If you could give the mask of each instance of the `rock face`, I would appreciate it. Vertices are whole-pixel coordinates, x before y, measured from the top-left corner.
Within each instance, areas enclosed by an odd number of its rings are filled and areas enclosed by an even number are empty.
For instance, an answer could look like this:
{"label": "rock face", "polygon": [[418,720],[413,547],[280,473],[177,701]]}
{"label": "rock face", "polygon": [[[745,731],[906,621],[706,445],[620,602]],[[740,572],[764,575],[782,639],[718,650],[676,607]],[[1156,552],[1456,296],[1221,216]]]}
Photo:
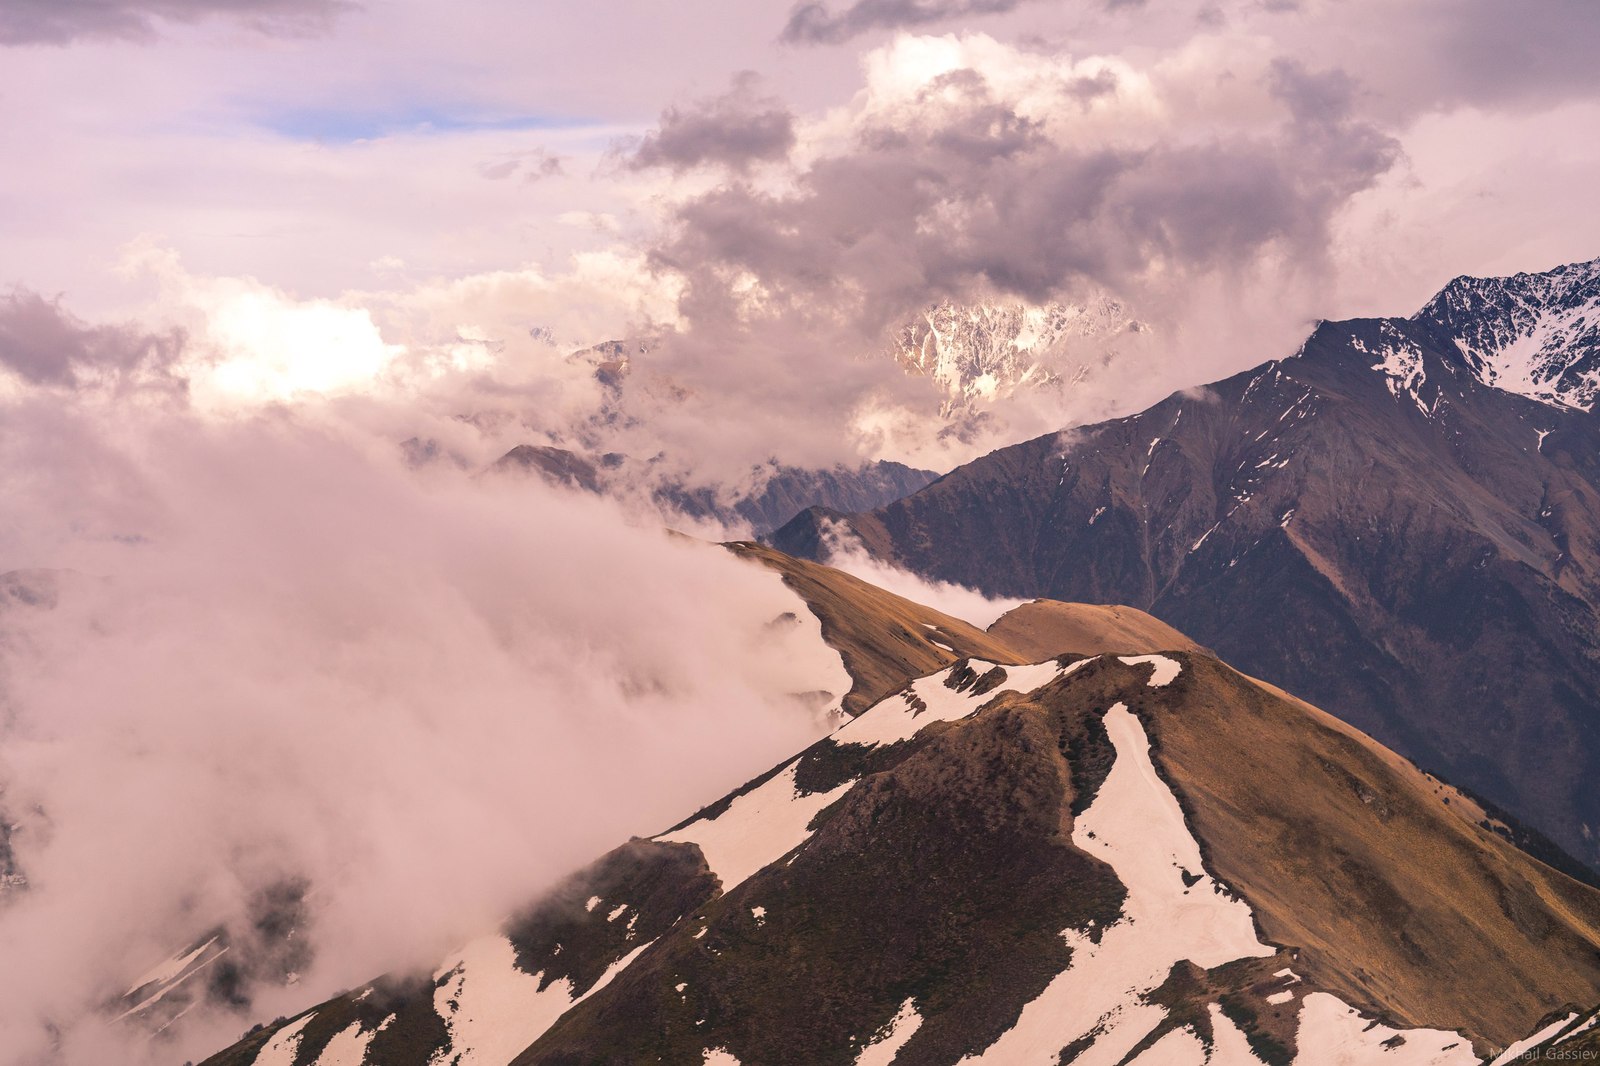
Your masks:
{"label": "rock face", "polygon": [[1141,414],[1001,449],[880,510],[845,517],[808,511],[772,537],[776,547],[818,555],[824,522],[842,521],[874,554],[910,569],[995,594],[1130,604],[1171,623],[1242,668],[1305,696],[1540,829],[1592,865],[1600,859],[1600,601],[1600,419],[1593,411],[1600,372],[1600,260],[1538,275],[1456,280],[1414,317],[1323,323],[1297,353],[1191,393],[1176,394]]}
{"label": "rock face", "polygon": [[[1486,828],[1478,805],[1343,723],[1195,651],[1081,657],[1069,653],[1031,665],[960,658],[884,697],[823,741],[654,838],[632,840],[423,976],[382,978],[264,1028],[207,1061],[211,1066],[627,1063],[874,1064],[1232,1063],[1473,1064],[1600,997],[1600,892],[1543,865]],[[863,593],[822,567],[786,570],[842,604]]]}

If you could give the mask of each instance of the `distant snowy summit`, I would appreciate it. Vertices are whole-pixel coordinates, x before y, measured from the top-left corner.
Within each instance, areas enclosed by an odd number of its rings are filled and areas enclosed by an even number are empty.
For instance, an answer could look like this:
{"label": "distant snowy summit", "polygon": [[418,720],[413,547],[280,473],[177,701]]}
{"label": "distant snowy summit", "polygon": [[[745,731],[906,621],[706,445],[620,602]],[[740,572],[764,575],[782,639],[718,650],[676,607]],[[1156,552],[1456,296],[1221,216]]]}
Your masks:
{"label": "distant snowy summit", "polygon": [[1103,296],[1081,304],[969,303],[942,302],[932,305],[898,330],[887,351],[907,373],[928,376],[943,395],[938,413],[945,420],[1030,389],[1058,388],[1088,379],[1095,367],[1114,355],[1118,340],[1147,331],[1149,327],[1131,317],[1121,302]]}

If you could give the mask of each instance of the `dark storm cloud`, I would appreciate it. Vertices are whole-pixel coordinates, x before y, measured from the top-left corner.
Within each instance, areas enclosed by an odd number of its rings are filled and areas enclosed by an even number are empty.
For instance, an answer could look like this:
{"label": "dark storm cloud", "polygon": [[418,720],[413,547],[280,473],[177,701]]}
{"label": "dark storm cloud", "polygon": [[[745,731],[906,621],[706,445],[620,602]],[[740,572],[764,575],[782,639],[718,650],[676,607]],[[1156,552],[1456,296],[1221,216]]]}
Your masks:
{"label": "dark storm cloud", "polygon": [[304,33],[323,28],[335,15],[356,5],[346,0],[5,0],[0,5],[0,45],[50,44],[65,45],[81,39],[148,39],[154,35],[159,21],[192,22],[217,15],[238,17],[267,33]]}
{"label": "dark storm cloud", "polygon": [[164,373],[183,348],[181,333],[149,334],[128,326],[88,325],[37,293],[18,289],[0,298],[0,366],[34,385],[73,386],[87,373],[104,372],[123,374],[145,368]]}
{"label": "dark storm cloud", "polygon": [[[1280,63],[1268,86],[1289,113],[1277,127],[1256,133],[1218,133],[1206,138],[1161,138],[1135,148],[1053,138],[992,93],[979,72],[949,73],[928,86],[927,96],[944,101],[912,118],[865,128],[852,150],[820,159],[802,174],[794,191],[776,195],[745,187],[721,187],[682,206],[674,238],[656,251],[659,260],[691,279],[690,304],[715,295],[723,278],[755,276],[763,282],[766,306],[852,308],[868,331],[929,300],[998,291],[1041,302],[1087,286],[1126,291],[1154,268],[1170,284],[1202,271],[1240,269],[1271,248],[1309,264],[1324,260],[1333,216],[1354,194],[1367,187],[1399,158],[1397,142],[1349,116],[1347,79]],[[702,321],[713,308],[689,306],[690,316]]]}
{"label": "dark storm cloud", "polygon": [[806,44],[838,43],[872,30],[916,27],[947,19],[1009,12],[1030,0],[859,0],[836,14],[825,2],[806,2],[795,6],[780,38],[787,43]]}
{"label": "dark storm cloud", "polygon": [[780,100],[760,93],[760,77],[750,70],[736,75],[728,92],[698,101],[687,107],[671,107],[662,113],[659,129],[644,138],[627,162],[632,170],[660,167],[679,172],[710,163],[741,170],[752,163],[785,158],[796,143],[795,116]]}
{"label": "dark storm cloud", "polygon": [[1280,58],[1272,64],[1268,79],[1269,88],[1273,95],[1288,107],[1297,120],[1306,123],[1340,122],[1351,114],[1357,91],[1356,81],[1342,70],[1313,72],[1297,61]]}

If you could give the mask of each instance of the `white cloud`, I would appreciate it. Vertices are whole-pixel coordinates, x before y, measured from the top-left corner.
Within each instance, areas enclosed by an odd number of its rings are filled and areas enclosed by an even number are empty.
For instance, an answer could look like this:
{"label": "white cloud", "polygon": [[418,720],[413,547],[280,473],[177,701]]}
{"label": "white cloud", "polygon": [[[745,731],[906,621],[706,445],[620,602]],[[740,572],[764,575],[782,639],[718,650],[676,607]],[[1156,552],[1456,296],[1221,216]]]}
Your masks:
{"label": "white cloud", "polygon": [[71,569],[55,610],[1,607],[0,798],[29,887],[0,912],[0,1046],[27,1062],[61,1029],[65,1061],[195,1060],[238,1035],[240,1018],[197,1010],[176,1047],[94,1021],[98,1005],[150,965],[216,923],[239,923],[254,892],[284,876],[310,879],[316,961],[292,991],[260,990],[256,1011],[269,1018],[395,966],[426,961],[528,899],[554,878],[629,837],[659,830],[820,734],[814,709],[792,694],[847,687],[837,655],[822,645],[817,628],[770,625],[803,607],[775,576],[720,550],[629,525],[605,502],[523,481],[473,480],[447,468],[406,469],[391,438],[370,435],[322,404],[213,421],[169,407],[115,405],[95,394],[26,396],[5,405],[0,484],[10,505],[0,528],[0,571],[24,565]]}
{"label": "white cloud", "polygon": [[1028,601],[1016,599],[992,598],[972,588],[944,581],[931,580],[894,566],[867,553],[859,539],[839,524],[828,522],[822,526],[822,535],[828,564],[905,598],[943,612],[980,628],[986,628],[1004,614]]}

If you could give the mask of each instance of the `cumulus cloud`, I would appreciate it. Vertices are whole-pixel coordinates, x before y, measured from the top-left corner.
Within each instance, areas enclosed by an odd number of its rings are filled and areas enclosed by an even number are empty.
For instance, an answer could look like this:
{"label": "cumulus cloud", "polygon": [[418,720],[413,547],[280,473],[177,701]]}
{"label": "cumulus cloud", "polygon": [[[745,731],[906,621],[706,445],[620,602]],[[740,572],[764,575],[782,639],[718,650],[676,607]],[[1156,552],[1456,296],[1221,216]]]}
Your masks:
{"label": "cumulus cloud", "polygon": [[838,43],[873,30],[918,28],[933,23],[952,19],[1010,12],[1030,0],[859,0],[837,12],[824,2],[799,3],[793,10],[780,36],[787,43],[808,44]]}
{"label": "cumulus cloud", "polygon": [[[26,889],[0,891],[0,1042],[12,1062],[169,1062],[201,1057],[257,1019],[287,1012],[392,967],[424,965],[576,866],[631,835],[655,832],[818,735],[816,705],[797,695],[847,687],[841,665],[798,600],[771,574],[707,545],[629,525],[604,501],[533,484],[469,478],[444,465],[412,470],[371,411],[305,401],[207,417],[175,397],[131,407],[99,393],[30,387],[0,403],[1,571],[34,568],[32,582],[55,590],[0,605],[0,808]],[[311,889],[299,933],[313,950],[297,986],[251,985],[249,1019],[213,1003],[155,1042],[135,1023],[109,1024],[101,1008],[153,963],[219,924],[243,935],[264,893],[303,881]],[[774,625],[791,611],[806,625]]]}
{"label": "cumulus cloud", "polygon": [[261,31],[276,34],[298,34],[322,29],[337,15],[356,6],[349,0],[8,0],[0,9],[0,45],[65,45],[81,39],[102,38],[144,40],[154,37],[161,22],[188,23],[215,16],[232,16]]}
{"label": "cumulus cloud", "polygon": [[[1044,433],[1074,418],[1159,398],[1139,392],[1159,377],[1153,365],[1193,359],[1196,382],[1236,338],[1207,333],[1226,290],[1258,289],[1283,303],[1305,299],[1330,272],[1334,227],[1348,205],[1401,158],[1397,141],[1353,112],[1349,78],[1261,54],[1234,58],[1225,83],[1201,60],[1142,69],[1115,58],[1041,55],[975,36],[901,39],[866,58],[867,85],[850,109],[805,129],[795,171],[781,183],[733,182],[692,190],[678,202],[668,234],[652,251],[658,271],[682,278],[681,330],[655,360],[679,385],[684,413],[652,410],[642,422],[653,434],[693,433],[711,417],[700,400],[759,412],[760,433],[816,460],[853,449],[938,468],[1014,438],[1022,428]],[[890,331],[939,299],[1088,303],[1110,295],[1157,328],[1137,340],[1143,353],[1080,391],[1098,404],[1038,411],[1039,422],[944,434],[936,421],[899,416],[926,401],[927,384],[896,381],[897,367],[875,355]],[[730,451],[747,443],[724,416],[715,429]]]}
{"label": "cumulus cloud", "polygon": [[626,161],[631,169],[666,168],[678,172],[706,165],[719,165],[742,171],[754,163],[785,159],[795,144],[795,116],[780,100],[761,92],[761,78],[751,70],[736,74],[728,91],[685,107],[671,107],[662,113],[658,129],[644,137]]}

